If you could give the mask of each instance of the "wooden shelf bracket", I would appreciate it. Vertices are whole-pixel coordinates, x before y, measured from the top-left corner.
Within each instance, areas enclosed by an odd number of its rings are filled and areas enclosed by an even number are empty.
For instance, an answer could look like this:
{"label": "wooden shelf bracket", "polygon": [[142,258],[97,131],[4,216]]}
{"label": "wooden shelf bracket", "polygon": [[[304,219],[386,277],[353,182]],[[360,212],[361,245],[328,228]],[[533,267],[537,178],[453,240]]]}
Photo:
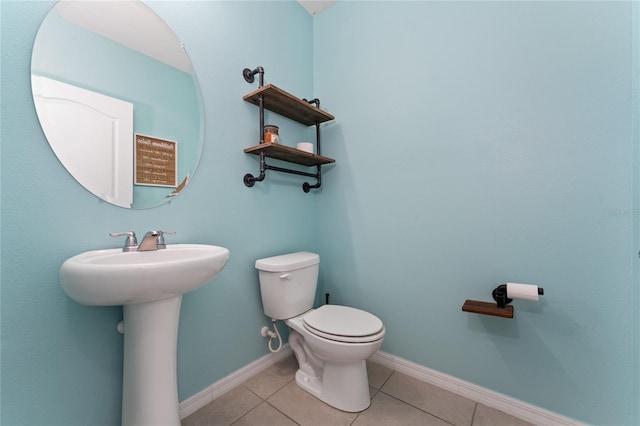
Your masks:
{"label": "wooden shelf bracket", "polygon": [[486,302],[473,300],[466,300],[462,307],[462,311],[467,312],[495,316],[506,318],[513,318],[514,313],[514,309],[512,305],[508,305],[503,308],[501,308],[495,303]]}

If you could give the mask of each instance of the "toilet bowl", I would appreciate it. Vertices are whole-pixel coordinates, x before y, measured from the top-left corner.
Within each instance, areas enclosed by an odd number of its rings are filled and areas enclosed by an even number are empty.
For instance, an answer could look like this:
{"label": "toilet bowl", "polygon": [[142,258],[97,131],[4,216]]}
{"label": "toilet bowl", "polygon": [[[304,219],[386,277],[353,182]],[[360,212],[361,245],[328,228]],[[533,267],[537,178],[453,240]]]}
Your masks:
{"label": "toilet bowl", "polygon": [[366,360],[380,348],[385,334],[385,329],[381,320],[374,315],[363,310],[337,305],[325,305],[312,310],[317,283],[319,256],[313,253],[301,252],[257,260],[256,267],[259,271],[263,306],[266,316],[284,321],[290,329],[289,342],[300,367],[296,373],[296,382],[298,386],[328,404],[343,411],[359,412],[371,405],[366,365]]}
{"label": "toilet bowl", "polygon": [[[303,315],[284,321],[290,328],[289,343],[298,361],[300,368],[296,374],[296,384],[326,403],[344,411],[357,412],[364,410],[371,404],[366,366],[366,360],[378,350],[382,343],[385,331],[380,320],[367,312],[348,307],[333,305],[325,305],[315,310],[311,310]],[[372,327],[365,336],[349,336],[350,330],[342,331],[343,335],[335,335],[331,333],[337,331],[337,326],[330,331],[312,328],[305,319],[318,314],[325,314],[329,317],[337,312],[346,318],[360,314],[369,315],[377,321],[372,321]]]}

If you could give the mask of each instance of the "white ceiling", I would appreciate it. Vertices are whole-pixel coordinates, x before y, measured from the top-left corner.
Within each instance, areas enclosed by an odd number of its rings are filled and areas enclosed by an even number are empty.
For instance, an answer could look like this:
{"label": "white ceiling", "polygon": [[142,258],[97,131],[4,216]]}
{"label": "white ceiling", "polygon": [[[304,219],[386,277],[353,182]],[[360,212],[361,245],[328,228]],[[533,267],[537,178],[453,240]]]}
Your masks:
{"label": "white ceiling", "polygon": [[183,49],[182,44],[168,26],[153,12],[141,2],[133,1],[59,1],[55,6],[61,18],[80,27],[94,32],[130,48],[183,71],[188,73],[192,71]]}
{"label": "white ceiling", "polygon": [[[141,2],[133,1],[67,1],[61,0],[55,6],[61,18],[81,27],[99,34],[121,44],[183,71],[188,73],[192,72],[190,65],[184,53],[182,45],[173,33],[160,18]],[[297,0],[311,15],[315,15],[334,5],[339,0]]]}
{"label": "white ceiling", "polygon": [[339,0],[297,0],[311,15],[315,15],[321,12],[335,4]]}

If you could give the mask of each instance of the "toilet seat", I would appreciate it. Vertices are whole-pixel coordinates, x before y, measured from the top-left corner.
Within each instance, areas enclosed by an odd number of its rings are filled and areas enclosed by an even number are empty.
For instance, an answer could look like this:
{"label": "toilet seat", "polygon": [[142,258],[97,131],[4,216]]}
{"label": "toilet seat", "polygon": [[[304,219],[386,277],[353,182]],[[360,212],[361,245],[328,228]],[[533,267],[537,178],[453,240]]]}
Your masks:
{"label": "toilet seat", "polygon": [[319,308],[312,311],[302,316],[303,323],[306,330],[318,336],[332,340],[347,343],[364,343],[376,341],[384,337],[384,327],[381,320],[374,315],[368,312],[354,308],[337,305],[324,305]]}

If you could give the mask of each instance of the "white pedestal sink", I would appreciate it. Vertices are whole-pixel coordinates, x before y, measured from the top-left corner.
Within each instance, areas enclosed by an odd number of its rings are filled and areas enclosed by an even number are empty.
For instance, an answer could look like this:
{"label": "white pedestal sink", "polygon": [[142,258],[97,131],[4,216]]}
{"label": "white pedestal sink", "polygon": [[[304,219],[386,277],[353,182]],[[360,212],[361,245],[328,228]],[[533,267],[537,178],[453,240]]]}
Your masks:
{"label": "white pedestal sink", "polygon": [[208,282],[223,269],[229,259],[229,250],[219,246],[188,244],[174,244],[158,251],[124,252],[120,249],[89,251],[70,258],[64,262],[60,270],[61,285],[70,297],[81,304],[100,306],[124,305],[124,357],[122,425],[180,426],[176,367],[177,335],[182,294],[195,290]]}

